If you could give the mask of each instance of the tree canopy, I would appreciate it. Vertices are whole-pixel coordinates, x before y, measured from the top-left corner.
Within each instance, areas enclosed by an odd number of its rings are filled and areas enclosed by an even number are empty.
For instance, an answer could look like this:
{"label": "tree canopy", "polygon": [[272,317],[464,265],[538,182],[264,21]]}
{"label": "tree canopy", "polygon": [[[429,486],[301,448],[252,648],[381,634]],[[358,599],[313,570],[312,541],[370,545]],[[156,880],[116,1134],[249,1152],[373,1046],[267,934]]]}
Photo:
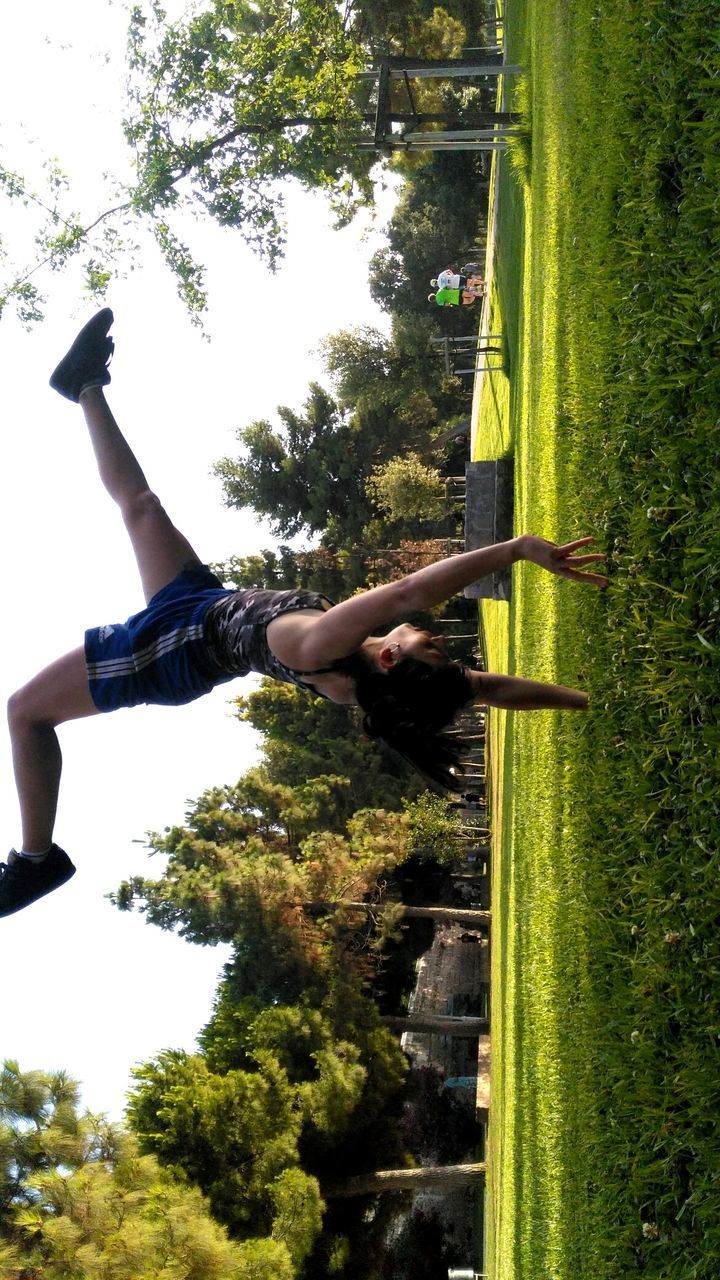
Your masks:
{"label": "tree canopy", "polygon": [[264,768],[267,778],[274,783],[293,788],[322,775],[340,775],[344,780],[343,788],[335,786],[333,797],[333,817],[326,826],[342,829],[352,812],[363,808],[399,809],[405,796],[415,794],[420,786],[417,777],[406,763],[377,740],[372,740],[360,731],[356,716],[349,715],[348,709],[323,699],[311,697],[294,686],[264,679],[259,688],[236,700],[239,718],[251,724],[263,737]]}
{"label": "tree canopy", "polygon": [[169,24],[159,0],[150,0],[149,12],[138,5],[132,10],[129,43],[131,106],[125,133],[136,154],[138,183],[134,198],[137,206],[152,213],[178,204],[178,185],[187,181],[191,199],[222,225],[237,227],[274,262],[282,241],[280,180],[292,176],[308,187],[326,187],[337,201],[352,204],[353,194],[371,200],[368,159],[350,145],[361,124],[357,75],[362,65],[362,50],[338,7],[315,0],[266,0],[254,5],[242,0],[218,0],[192,7],[180,21]]}
{"label": "tree canopy", "polygon": [[[377,548],[427,536],[427,526],[414,507],[399,511],[396,503],[390,516],[369,480],[374,470],[393,464],[407,451],[408,436],[417,450],[435,456],[435,441],[443,424],[456,418],[463,404],[459,379],[445,376],[439,359],[431,359],[431,340],[436,331],[430,317],[399,315],[389,337],[368,326],[342,331],[325,339],[324,354],[333,392],[311,382],[302,412],[281,404],[277,409],[278,426],[263,418],[237,430],[240,455],[219,460],[214,470],[223,482],[225,501],[229,507],[251,507],[269,521],[273,534],[282,539],[302,533],[321,535],[324,547],[349,553],[354,546]],[[438,487],[435,518],[442,521],[441,491]]]}
{"label": "tree canopy", "polygon": [[207,215],[221,226],[235,228],[274,268],[284,246],[282,182],[292,177],[306,188],[327,191],[340,221],[350,219],[358,205],[372,203],[373,185],[368,174],[375,157],[352,146],[362,120],[364,83],[356,77],[364,62],[362,47],[351,25],[336,6],[316,0],[196,0],[178,21],[170,22],[160,0],[147,0],[131,9],[128,37],[128,101],[123,132],[134,156],[135,176],[97,217],[84,222],[73,209],[65,178],[56,164],[43,192],[35,193],[20,173],[0,167],[0,194],[30,206],[41,218],[38,261],[0,289],[0,309],[13,302],[25,322],[39,318],[42,298],[33,278],[41,265],[56,269],[78,255],[84,256],[87,287],[100,294],[107,287],[120,251],[128,252],[129,244],[119,245],[118,230],[142,223],[149,227],[175,277],[190,314],[197,318],[206,305],[203,271],[172,227],[174,216],[184,207]]}
{"label": "tree canopy", "polygon": [[[173,274],[191,317],[198,321],[207,303],[203,270],[178,232],[178,214],[186,209],[235,230],[275,268],[284,246],[283,185],[289,179],[328,194],[340,225],[373,201],[375,152],[356,147],[357,135],[374,120],[373,81],[358,74],[381,52],[412,53],[425,57],[456,56],[475,17],[471,0],[448,0],[445,7],[408,1],[390,6],[371,0],[358,0],[341,7],[314,0],[194,0],[178,20],[170,22],[160,0],[144,0],[131,8],[127,44],[127,98],[122,128],[134,160],[134,177],[129,183],[109,176],[95,216],[81,216],[61,162],[46,161],[34,184],[12,160],[0,165],[0,197],[10,209],[23,207],[22,224],[30,229],[29,263],[9,265],[0,287],[0,312],[13,305],[24,324],[42,317],[41,272],[55,271],[74,260],[82,263],[85,289],[102,298],[115,273],[137,256],[137,231],[142,225],[150,230]],[[444,204],[417,239],[428,263],[431,244],[445,255],[449,239],[464,243],[462,184],[475,167],[463,156],[433,158],[413,156],[392,161]],[[414,99],[421,110],[435,104],[461,114],[488,91],[448,86],[440,90],[425,82],[415,86]],[[408,298],[407,276],[396,241],[385,271],[378,261],[376,296]]]}
{"label": "tree canopy", "polygon": [[120,1277],[124,1280],[162,1280],[171,1273],[187,1280],[294,1280],[297,1262],[310,1247],[321,1204],[312,1187],[301,1188],[308,1203],[305,1212],[287,1211],[289,1185],[280,1178],[273,1192],[273,1234],[234,1244],[212,1215],[199,1189],[176,1182],[152,1155],[141,1155],[135,1136],[99,1116],[78,1113],[79,1085],[61,1072],[21,1071],[16,1061],[5,1061],[0,1072],[0,1269],[4,1280],[66,1280],[70,1277]]}
{"label": "tree canopy", "polygon": [[273,533],[281,538],[292,537],[304,529],[312,533],[324,530],[329,519],[343,520],[358,539],[373,509],[365,497],[362,480],[374,442],[355,430],[342,414],[332,396],[317,383],[311,383],[303,410],[299,413],[286,406],[279,406],[277,412],[282,426],[278,431],[266,420],[257,421],[237,432],[244,453],[237,459],[223,459],[215,466],[215,473],[222,478],[227,505],[240,508],[250,506],[269,520]]}
{"label": "tree canopy", "polygon": [[381,467],[374,467],[368,486],[379,506],[395,519],[411,518],[419,520],[436,521],[442,513],[442,477],[436,468],[426,466],[414,451],[408,451],[404,456],[393,459]]}

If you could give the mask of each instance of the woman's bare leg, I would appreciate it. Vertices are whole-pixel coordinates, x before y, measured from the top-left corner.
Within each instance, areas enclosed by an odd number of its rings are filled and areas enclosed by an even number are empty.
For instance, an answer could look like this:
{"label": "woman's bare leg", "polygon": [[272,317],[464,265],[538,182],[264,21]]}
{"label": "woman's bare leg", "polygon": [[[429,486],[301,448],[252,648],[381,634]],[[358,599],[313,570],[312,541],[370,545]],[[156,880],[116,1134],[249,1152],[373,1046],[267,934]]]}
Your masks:
{"label": "woman's bare leg", "polygon": [[[89,691],[84,652],[82,646],[49,666],[9,699],[8,712],[15,775],[22,822],[23,852],[42,853],[50,848],[57,807],[62,761],[56,729],[61,722],[98,714]],[[103,484],[120,509],[134,549],[146,600],[175,578],[182,569],[200,563],[192,547],[172,524],[155,495],[151,492],[143,472],[112,416],[100,386],[89,386],[78,392]],[[73,361],[72,350],[54,373],[51,382],[66,398],[75,399],[78,357]],[[99,346],[96,363],[103,363],[105,325],[86,344]],[[96,369],[89,367],[86,371],[94,376]]]}
{"label": "woman's bare leg", "polygon": [[[23,849],[29,853],[46,851],[52,842],[62,764],[56,729],[61,722],[97,714],[88,686],[84,650],[81,646],[45,669],[9,699],[8,712],[15,775],[22,821]],[[103,484],[119,507],[134,549],[146,601],[176,577],[181,570],[201,562],[190,544],[174,526],[149,486],[142,470],[114,420],[101,387],[91,386],[80,392],[79,401],[83,411]]]}
{"label": "woman's bare leg", "polygon": [[137,562],[146,602],[184,569],[200,563],[199,558],[187,540],[173,525],[157,497],[150,489],[142,469],[116,423],[100,387],[91,387],[81,393],[80,400],[96,458],[101,479],[107,491],[119,507],[129,534]]}
{"label": "woman's bare leg", "polygon": [[60,749],[55,729],[58,724],[98,713],[90,695],[83,647],[79,647],[46,668],[9,699],[8,714],[15,777],[21,814],[23,850],[29,853],[46,851],[51,846],[62,764]]}

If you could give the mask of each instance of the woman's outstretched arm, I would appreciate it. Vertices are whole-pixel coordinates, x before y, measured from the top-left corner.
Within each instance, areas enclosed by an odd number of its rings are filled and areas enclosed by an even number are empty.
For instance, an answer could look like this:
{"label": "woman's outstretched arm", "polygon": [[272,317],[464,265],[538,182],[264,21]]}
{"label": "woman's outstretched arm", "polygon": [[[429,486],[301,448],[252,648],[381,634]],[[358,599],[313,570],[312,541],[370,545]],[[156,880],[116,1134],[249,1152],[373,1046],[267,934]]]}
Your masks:
{"label": "woman's outstretched arm", "polygon": [[604,560],[604,554],[595,552],[579,555],[572,554],[592,542],[594,538],[586,537],[561,545],[530,535],[522,535],[506,542],[449,557],[408,575],[402,583],[411,602],[409,608],[413,610],[428,609],[457,594],[476,580],[523,560],[534,563],[556,575],[602,587],[607,586],[607,578],[603,575],[586,571],[586,565]]}
{"label": "woman's outstretched arm", "polygon": [[468,675],[475,690],[474,702],[492,707],[508,710],[539,710],[544,709],[587,710],[588,698],[584,692],[561,685],[544,683],[522,677],[502,675],[488,672],[469,671]]}
{"label": "woman's outstretched arm", "polygon": [[354,652],[375,629],[408,616],[412,613],[429,609],[459,593],[476,580],[522,560],[530,561],[557,575],[602,587],[607,584],[606,576],[585,570],[585,566],[605,559],[601,553],[572,554],[594,540],[586,537],[560,546],[531,535],[523,535],[509,541],[442,559],[394,582],[369,590],[335,606],[309,627],[298,629],[292,665],[299,669],[311,671]]}

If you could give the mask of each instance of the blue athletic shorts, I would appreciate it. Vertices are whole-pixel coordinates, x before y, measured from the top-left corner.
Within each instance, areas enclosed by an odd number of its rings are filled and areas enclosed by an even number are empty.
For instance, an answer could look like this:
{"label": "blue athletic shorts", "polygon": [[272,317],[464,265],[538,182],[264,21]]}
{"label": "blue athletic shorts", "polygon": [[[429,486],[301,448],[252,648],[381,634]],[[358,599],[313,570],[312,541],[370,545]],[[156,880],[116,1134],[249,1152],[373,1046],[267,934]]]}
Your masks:
{"label": "blue athletic shorts", "polygon": [[152,597],[145,609],[121,623],[92,628],[85,632],[85,654],[90,692],[98,711],[108,711],[140,704],[180,705],[192,701],[210,691],[216,685],[234,677],[218,670],[204,643],[204,618],[211,605],[231,593],[205,565],[184,571]]}

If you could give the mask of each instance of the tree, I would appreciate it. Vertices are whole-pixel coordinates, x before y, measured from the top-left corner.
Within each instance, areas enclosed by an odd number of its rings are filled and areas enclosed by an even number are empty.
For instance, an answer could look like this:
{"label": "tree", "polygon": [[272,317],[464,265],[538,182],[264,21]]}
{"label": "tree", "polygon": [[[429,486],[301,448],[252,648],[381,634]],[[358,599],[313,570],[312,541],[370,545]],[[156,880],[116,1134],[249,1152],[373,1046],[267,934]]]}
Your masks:
{"label": "tree", "polygon": [[320,826],[327,829],[343,828],[344,822],[338,818],[338,811],[344,811],[343,799],[350,786],[348,778],[339,774],[319,773],[301,778],[289,785],[271,778],[263,765],[248,769],[235,785],[209,789],[199,798],[191,812],[195,833],[201,837],[223,845],[252,836],[260,837],[267,852],[295,852],[303,839]]}
{"label": "tree", "polygon": [[431,341],[438,331],[426,304],[414,313],[394,316],[390,335],[386,336],[371,326],[356,327],[328,336],[322,346],[326,366],[340,409],[350,412],[357,427],[367,432],[377,417],[384,419],[384,432],[377,430],[376,461],[388,461],[406,447],[408,427],[419,433],[419,443],[424,444],[437,422],[459,408],[458,383],[442,377],[439,366],[431,359]]}
{"label": "tree", "polygon": [[314,978],[313,986],[298,994],[294,1004],[264,1003],[246,994],[232,962],[225,969],[211,1018],[198,1039],[209,1070],[221,1075],[233,1070],[256,1071],[264,1053],[270,1053],[284,1070],[292,1087],[296,1089],[304,1123],[300,1139],[304,1166],[317,1174],[329,1165],[345,1147],[354,1149],[356,1160],[366,1146],[372,1151],[389,1144],[377,1136],[378,1129],[387,1128],[387,1112],[404,1084],[408,1064],[395,1036],[383,1025],[359,973],[339,965]]}
{"label": "tree", "polygon": [[483,183],[482,162],[476,153],[447,151],[424,154],[404,185],[396,208],[387,226],[388,244],[373,255],[370,272],[370,293],[382,308],[395,316],[422,315],[436,333],[467,333],[468,316],[459,309],[431,307],[427,300],[430,278],[453,260],[460,267],[467,259],[468,251],[477,241],[486,219],[487,196],[479,191]]}
{"label": "tree", "polygon": [[[83,221],[71,202],[68,179],[56,162],[46,161],[42,167],[42,175],[35,183],[23,173],[0,166],[0,200],[3,206],[3,225],[12,227],[13,264],[6,268],[6,274],[0,282],[0,319],[9,308],[14,308],[21,323],[27,327],[42,319],[44,299],[35,278],[44,271],[57,271],[76,257],[82,260],[84,289],[93,298],[102,299],[114,272],[125,256],[133,253],[125,237],[133,220],[131,200],[125,191],[105,211],[89,222]],[[182,263],[186,301],[191,302],[193,288],[197,292],[196,304],[202,300],[202,272],[188,259],[183,263],[182,245],[176,242],[178,264]],[[0,234],[0,258],[5,264],[8,256],[4,236]]]}
{"label": "tree", "polygon": [[[267,1006],[250,1023],[209,1027],[202,1036],[214,1063],[233,1056],[228,1044],[219,1045],[223,1031],[235,1040],[246,1066],[214,1071],[205,1057],[168,1050],[133,1071],[137,1083],[129,1096],[128,1115],[143,1150],[154,1154],[176,1174],[180,1173],[206,1193],[215,1214],[237,1238],[267,1233],[285,1242],[295,1262],[302,1261],[321,1226],[322,1205],[315,1176],[319,1168],[333,1168],[333,1154],[348,1147],[362,1148],[363,1130],[376,1130],[389,1099],[400,1090],[405,1075],[405,1058],[364,1001],[357,1029],[351,1013],[361,1009],[357,995],[346,1008],[345,1035],[338,1033],[327,1013],[304,1002],[296,1006]],[[376,1138],[371,1147],[383,1148]]]}
{"label": "tree", "polygon": [[368,481],[372,470],[398,464],[406,452],[409,431],[417,450],[424,453],[434,447],[437,426],[457,414],[462,406],[460,380],[443,376],[439,365],[428,359],[433,328],[427,317],[402,317],[389,339],[370,327],[346,330],[327,338],[324,344],[325,363],[334,385],[335,397],[313,382],[301,414],[286,406],[278,406],[279,428],[265,420],[256,421],[236,433],[242,449],[241,457],[220,459],[214,471],[221,478],[228,507],[250,507],[269,520],[276,537],[292,537],[304,531],[321,534],[325,548],[350,552],[358,546],[369,550],[417,537],[417,501],[410,516],[396,499],[388,522],[386,501]]}
{"label": "tree", "polygon": [[[244,1246],[231,1243],[222,1227],[213,1221],[199,1190],[175,1183],[151,1155],[141,1156],[133,1136],[98,1116],[78,1113],[78,1085],[63,1073],[21,1072],[16,1062],[5,1061],[0,1076],[0,1172],[2,1199],[0,1206],[0,1271],[5,1280],[65,1280],[72,1275],[98,1279],[120,1275],[125,1280],[161,1280],[171,1272],[192,1280],[293,1280],[295,1244],[291,1231],[279,1232],[276,1238],[257,1239]],[[275,1219],[280,1225],[288,1212],[280,1205]]]}
{"label": "tree", "polygon": [[373,446],[346,422],[333,398],[317,383],[312,383],[301,415],[286,406],[277,407],[282,428],[276,431],[268,421],[257,421],[237,433],[244,454],[238,459],[223,458],[215,465],[215,474],[222,479],[226,505],[239,508],[249,506],[269,520],[273,533],[280,537],[292,537],[304,530],[311,532],[325,531],[329,518],[341,519],[346,535],[352,539],[361,539],[363,527],[374,511],[364,494],[363,478],[368,468],[367,450]]}
{"label": "tree", "polygon": [[465,909],[453,907],[431,907],[407,905],[390,901],[386,906],[370,901],[359,901],[348,899],[308,901],[303,903],[303,908],[306,913],[318,916],[340,912],[357,912],[375,916],[380,924],[385,916],[392,927],[398,922],[406,919],[429,920],[439,924],[459,924],[471,929],[488,929],[491,921],[491,912],[486,909]]}
{"label": "tree", "polygon": [[410,822],[410,846],[413,853],[426,860],[431,859],[451,869],[457,867],[461,860],[458,842],[458,824],[451,811],[449,797],[425,790],[416,797],[407,801],[404,806]]}
{"label": "tree", "polygon": [[[215,0],[171,25],[157,0],[150,0],[149,15],[138,6],[132,11],[129,46],[131,109],[125,133],[137,156],[136,207],[155,216],[188,198],[222,225],[236,227],[275,264],[283,241],[281,181],[293,176],[308,188],[322,187],[332,195],[339,211],[346,217],[358,201],[371,201],[373,191],[368,175],[372,159],[350,145],[360,126],[362,84],[356,77],[363,60],[360,46],[335,5],[311,0],[264,0],[258,5],[242,0]],[[189,197],[179,196],[179,184],[189,186]]]}
{"label": "tree", "polygon": [[427,1033],[446,1036],[477,1039],[479,1035],[489,1033],[489,1020],[485,1018],[448,1016],[429,1014],[414,1014],[404,1017],[385,1016],[382,1023],[391,1030],[401,1033]]}
{"label": "tree", "polygon": [[[167,867],[157,881],[135,876],[110,897],[119,910],[131,910],[137,903],[149,921],[202,944],[233,941],[245,946],[251,937],[262,938],[266,930],[277,930],[285,945],[317,957],[325,937],[320,926],[311,925],[307,904],[334,903],[339,899],[366,894],[380,877],[403,860],[408,851],[408,819],[404,814],[375,810],[358,811],[347,820],[346,831],[312,830],[293,843],[271,815],[254,812],[242,782],[235,788],[210,789],[186,814],[186,824],[149,835],[153,850],[168,856]],[[329,780],[315,779],[308,785],[313,789]]]}
{"label": "tree", "polygon": [[[41,270],[55,271],[74,260],[82,263],[85,289],[101,298],[121,260],[136,256],[138,227],[145,226],[154,236],[193,319],[198,320],[206,305],[204,271],[172,225],[177,214],[186,208],[209,216],[222,226],[234,228],[275,267],[284,245],[282,186],[289,179],[328,193],[340,223],[348,221],[359,206],[372,203],[374,152],[353,145],[361,127],[373,124],[372,81],[357,75],[379,50],[431,56],[453,54],[467,40],[461,27],[475,18],[471,0],[450,0],[447,11],[435,5],[430,15],[412,2],[389,6],[369,0],[338,6],[317,0],[197,0],[178,22],[169,22],[159,0],[132,8],[128,36],[128,104],[123,131],[135,158],[136,179],[130,184],[113,180],[105,208],[91,218],[80,217],[59,164],[47,164],[37,187],[14,167],[0,167],[0,198],[25,208],[32,264],[16,269],[0,287],[0,313],[13,304],[24,324],[41,317],[43,299],[35,280]],[[476,164],[465,156],[433,158],[431,178],[423,179],[426,160],[415,155],[392,163],[437,192],[438,205],[429,218],[442,259],[449,241],[464,246],[475,234],[474,218]],[[430,100],[457,116],[481,98],[478,90],[429,87],[415,85],[416,104],[430,106]],[[389,270],[385,294],[404,305],[409,270]],[[425,253],[422,275],[436,255]]]}
{"label": "tree", "polygon": [[30,1207],[36,1198],[29,1185],[36,1175],[45,1173],[63,1160],[70,1166],[79,1165],[94,1158],[112,1158],[119,1140],[117,1129],[88,1116],[82,1125],[77,1114],[79,1086],[64,1073],[21,1072],[17,1062],[6,1060],[0,1072],[0,1230],[7,1230],[17,1206]]}
{"label": "tree", "polygon": [[358,205],[372,203],[373,186],[368,173],[376,157],[352,146],[350,140],[359,130],[369,85],[356,77],[364,59],[360,43],[335,5],[311,0],[212,0],[195,4],[178,22],[171,23],[158,0],[131,9],[128,37],[128,108],[123,131],[135,158],[135,182],[117,188],[107,208],[86,222],[70,207],[66,180],[55,164],[39,193],[15,170],[0,168],[0,193],[15,202],[23,202],[39,215],[37,261],[0,289],[0,308],[14,302],[24,323],[39,318],[42,299],[32,278],[43,266],[53,270],[82,255],[88,288],[103,293],[116,260],[127,246],[118,242],[118,232],[148,225],[176,278],[181,296],[195,318],[206,307],[203,272],[171,226],[174,215],[187,206],[207,214],[222,226],[234,228],[275,267],[284,243],[282,183],[292,177],[307,189],[323,189],[331,196],[339,220],[348,220]]}
{"label": "tree", "polygon": [[256,586],[268,589],[289,589],[300,588],[318,591],[336,602],[372,585],[394,580],[447,555],[446,541],[436,538],[411,541],[402,539],[394,546],[350,545],[336,550],[322,544],[311,548],[294,549],[282,544],[276,549],[265,549],[256,555],[235,557],[214,566],[219,576],[239,589]]}
{"label": "tree", "polygon": [[381,405],[389,406],[393,404],[397,395],[395,376],[399,372],[392,358],[392,352],[386,336],[372,326],[364,325],[341,331],[325,339],[322,347],[326,368],[334,384],[340,405],[344,408],[362,411]]}
{"label": "tree", "polygon": [[377,505],[389,515],[392,520],[408,520],[437,521],[442,514],[442,477],[436,468],[426,466],[413,450],[382,465],[374,467],[367,486]]}
{"label": "tree", "polygon": [[306,1175],[301,1169],[286,1169],[276,1180],[270,1190],[275,1212],[271,1237],[287,1250],[294,1267],[301,1268],[321,1231],[324,1206],[319,1187],[315,1179]]}
{"label": "tree", "polygon": [[[259,587],[271,590],[295,589],[299,588],[317,591],[325,595],[334,602],[350,594],[364,583],[363,571],[364,557],[362,547],[356,555],[335,551],[323,546],[305,549],[295,549],[281,543],[277,548],[265,548],[256,555],[231,557],[228,561],[215,566],[215,570],[222,579],[232,583],[236,588]],[[360,561],[359,571],[354,565]]]}
{"label": "tree", "polygon": [[284,1172],[298,1165],[298,1141],[303,1120],[297,1093],[277,1059],[268,1053],[258,1053],[255,1071],[232,1070],[222,1075],[211,1072],[202,1056],[166,1049],[155,1059],[132,1070],[136,1083],[128,1097],[128,1117],[143,1150],[157,1156],[164,1165],[190,1179],[207,1196],[214,1214],[237,1237],[269,1235],[273,1224],[272,1186]]}
{"label": "tree", "polygon": [[417,794],[420,783],[405,762],[376,740],[371,740],[360,730],[356,717],[345,708],[321,698],[311,696],[292,685],[264,679],[258,689],[236,700],[239,719],[248,722],[263,736],[264,769],[270,781],[290,787],[300,786],[305,781],[335,770],[344,780],[344,787],[335,787],[333,800],[334,812],[327,824],[331,829],[342,829],[353,811],[364,808],[399,809],[405,797]]}

